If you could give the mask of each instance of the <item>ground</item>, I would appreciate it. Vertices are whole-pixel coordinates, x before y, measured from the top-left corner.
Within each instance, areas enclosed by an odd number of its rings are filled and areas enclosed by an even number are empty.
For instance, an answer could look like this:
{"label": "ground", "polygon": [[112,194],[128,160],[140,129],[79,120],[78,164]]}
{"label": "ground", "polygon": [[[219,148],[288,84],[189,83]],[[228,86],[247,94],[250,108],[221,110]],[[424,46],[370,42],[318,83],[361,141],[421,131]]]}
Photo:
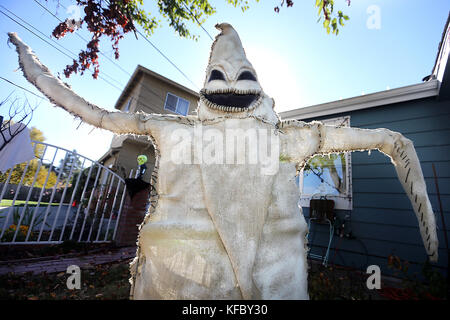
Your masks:
{"label": "ground", "polygon": [[[0,266],[0,300],[9,299],[54,300],[76,299],[80,300],[97,299],[128,299],[130,287],[128,280],[129,276],[129,263],[135,252],[136,248],[119,248],[112,244],[87,244],[68,241],[58,245],[48,245],[41,247],[26,247],[26,249],[16,247],[8,248],[2,247]],[[68,290],[66,283],[69,276],[66,272],[67,265],[79,265],[81,269],[81,290]],[[14,273],[10,272],[4,273],[10,269],[18,270]],[[22,273],[24,270],[35,270],[31,272]],[[49,272],[40,272],[40,270],[48,270]]]}
{"label": "ground", "polygon": [[0,299],[5,299],[46,300],[66,300],[70,299],[81,300],[103,299],[111,300],[128,299],[130,290],[130,285],[128,281],[129,275],[129,261],[123,261],[118,263],[114,263],[95,266],[90,269],[82,269],[81,274],[81,290],[71,290],[67,289],[66,282],[69,275],[64,272],[49,274],[44,273],[36,275],[29,274],[17,275],[11,275],[11,274],[0,276]]}
{"label": "ground", "polygon": [[[47,247],[43,253],[44,248],[31,251],[12,251],[7,255],[3,254],[0,262],[4,265],[16,264],[22,267],[32,261],[44,259],[44,263],[55,265],[76,259],[84,259],[88,261],[87,257],[95,257],[81,267],[81,290],[68,290],[66,283],[69,275],[64,271],[50,273],[42,272],[34,274],[30,272],[20,274],[8,273],[0,275],[0,300],[125,300],[129,298],[130,287],[129,278],[129,265],[134,247],[127,251],[127,255],[118,255],[125,248],[116,248],[112,245],[95,246],[67,243],[63,245]],[[368,275],[363,272],[346,267],[333,265],[326,267],[314,260],[309,260],[309,292],[311,300],[400,300],[445,299],[445,288],[437,288],[436,283],[445,283],[444,279],[431,279],[430,285],[413,281],[404,281],[389,279],[383,279],[381,284],[382,290],[367,290],[366,282]],[[120,260],[104,264],[101,257],[109,256]],[[46,254],[46,257],[36,258],[32,256]],[[4,261],[8,256],[8,262]]]}

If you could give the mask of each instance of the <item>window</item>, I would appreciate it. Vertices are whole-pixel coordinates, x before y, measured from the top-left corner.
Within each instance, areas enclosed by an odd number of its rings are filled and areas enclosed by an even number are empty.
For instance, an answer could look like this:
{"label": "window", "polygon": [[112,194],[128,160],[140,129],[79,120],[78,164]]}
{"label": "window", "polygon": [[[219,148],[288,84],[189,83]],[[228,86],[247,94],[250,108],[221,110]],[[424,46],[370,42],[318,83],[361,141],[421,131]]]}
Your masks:
{"label": "window", "polygon": [[[300,205],[303,207],[309,207],[309,201],[313,198],[325,197],[330,200],[334,200],[336,209],[352,210],[351,168],[351,152],[346,153],[336,154],[321,156],[316,156],[309,160],[305,167],[298,177],[299,181],[299,186],[301,194]],[[350,126],[350,117],[333,118],[321,121],[326,125],[343,126],[347,127]]]}
{"label": "window", "polygon": [[130,98],[127,103],[127,104],[123,110],[124,112],[128,112],[129,111],[132,100],[132,98]]}
{"label": "window", "polygon": [[164,109],[169,110],[175,113],[186,116],[188,114],[189,108],[189,101],[188,101],[173,94],[169,93],[167,93]]}

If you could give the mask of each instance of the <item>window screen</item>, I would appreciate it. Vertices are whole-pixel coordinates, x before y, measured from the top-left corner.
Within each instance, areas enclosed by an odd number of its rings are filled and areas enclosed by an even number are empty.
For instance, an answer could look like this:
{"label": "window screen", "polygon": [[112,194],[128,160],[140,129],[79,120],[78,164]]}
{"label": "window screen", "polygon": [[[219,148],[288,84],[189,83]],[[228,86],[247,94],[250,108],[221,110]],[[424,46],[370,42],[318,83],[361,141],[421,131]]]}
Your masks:
{"label": "window screen", "polygon": [[189,101],[182,98],[176,96],[176,95],[169,93],[167,93],[166,101],[165,102],[164,109],[169,110],[175,113],[186,116],[188,114],[189,108]]}
{"label": "window screen", "polygon": [[187,100],[180,98],[178,99],[177,112],[178,113],[186,116],[188,112],[189,106],[189,102]]}
{"label": "window screen", "polygon": [[176,112],[176,108],[178,99],[178,97],[169,93],[167,95],[165,104],[164,109],[171,110],[169,111]]}

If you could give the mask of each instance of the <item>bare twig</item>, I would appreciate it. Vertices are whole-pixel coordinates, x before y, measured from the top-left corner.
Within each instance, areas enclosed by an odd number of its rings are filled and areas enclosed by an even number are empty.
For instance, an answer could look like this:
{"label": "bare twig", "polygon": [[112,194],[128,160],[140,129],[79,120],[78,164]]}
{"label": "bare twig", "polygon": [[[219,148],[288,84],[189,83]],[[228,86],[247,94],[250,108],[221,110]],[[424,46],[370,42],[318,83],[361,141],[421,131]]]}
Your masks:
{"label": "bare twig", "polygon": [[[10,102],[8,111],[9,119],[3,120],[1,126],[0,135],[3,140],[3,143],[0,147],[1,152],[7,144],[16,136],[18,135],[28,126],[32,119],[34,111],[36,107],[33,108],[30,104],[27,98],[25,96],[25,101],[22,105],[18,105],[19,100],[16,96],[11,102],[10,100],[12,93],[7,96],[7,98],[0,102],[0,108],[8,102]],[[14,123],[19,123],[24,124],[15,129],[11,128]],[[7,131],[9,133],[9,137],[4,136]],[[13,120],[17,117],[20,117],[19,120]]]}

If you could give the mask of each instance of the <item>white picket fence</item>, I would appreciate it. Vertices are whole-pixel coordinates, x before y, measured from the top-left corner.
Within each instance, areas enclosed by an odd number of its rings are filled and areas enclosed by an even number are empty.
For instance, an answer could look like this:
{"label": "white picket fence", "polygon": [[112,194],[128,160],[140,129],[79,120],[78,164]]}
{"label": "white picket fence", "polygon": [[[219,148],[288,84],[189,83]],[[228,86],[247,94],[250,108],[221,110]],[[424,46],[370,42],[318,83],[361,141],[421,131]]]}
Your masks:
{"label": "white picket fence", "polygon": [[[97,162],[66,149],[38,141],[32,141],[37,158],[28,162],[19,169],[10,170],[2,185],[0,196],[0,200],[3,205],[0,209],[0,245],[9,244],[33,244],[60,243],[67,240],[82,242],[109,242],[115,239],[119,221],[126,193],[126,188],[124,179],[114,172]],[[44,184],[39,173],[44,167],[47,171]],[[10,183],[12,175],[16,177],[15,184]],[[51,186],[49,180],[53,182],[56,175],[56,183]],[[59,165],[55,163],[55,159],[61,159]],[[23,169],[19,184],[17,181]],[[41,181],[37,187],[38,176]],[[65,170],[59,170],[65,166]]]}

